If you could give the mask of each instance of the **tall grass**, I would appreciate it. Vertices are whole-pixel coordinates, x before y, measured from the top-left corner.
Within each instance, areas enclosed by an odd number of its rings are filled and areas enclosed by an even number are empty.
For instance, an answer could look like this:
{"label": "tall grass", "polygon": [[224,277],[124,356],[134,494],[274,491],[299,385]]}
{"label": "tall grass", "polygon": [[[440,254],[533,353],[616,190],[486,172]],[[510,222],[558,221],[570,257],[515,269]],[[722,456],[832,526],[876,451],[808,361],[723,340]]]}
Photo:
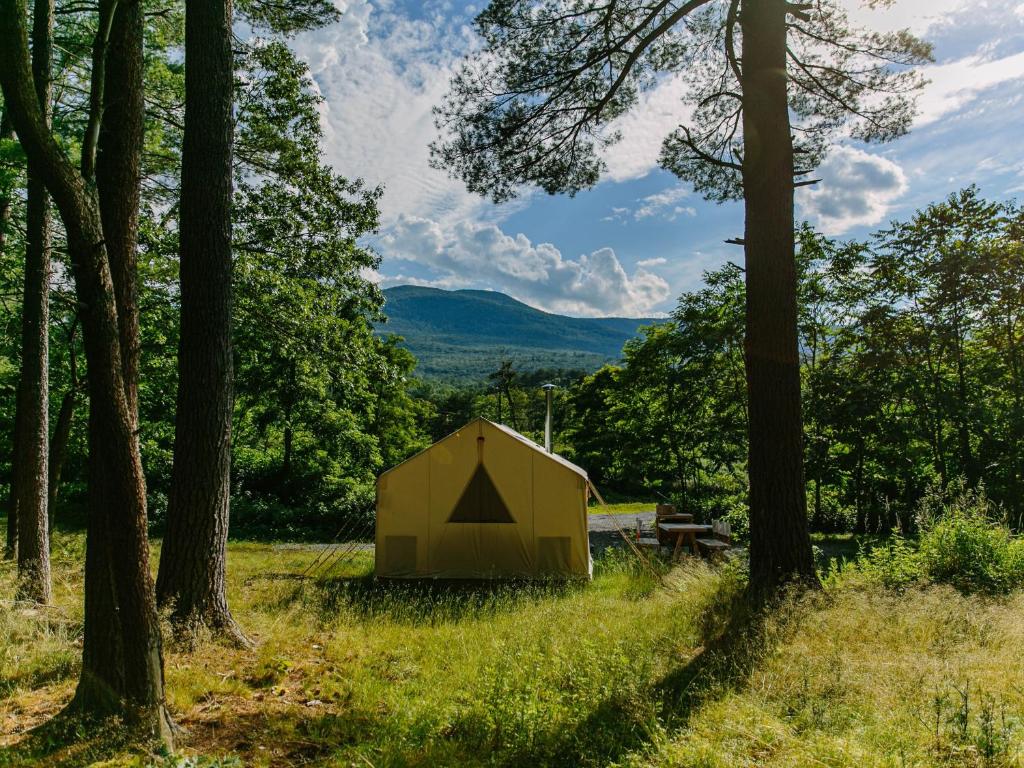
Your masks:
{"label": "tall grass", "polygon": [[[621,551],[600,556],[591,583],[455,584],[375,582],[367,552],[322,580],[300,578],[316,551],[251,543],[229,545],[229,598],[236,618],[259,645],[247,651],[206,641],[196,650],[166,648],[168,706],[184,732],[175,755],[152,754],[125,741],[117,728],[73,723],[29,733],[57,713],[73,692],[80,650],[81,537],[58,536],[56,608],[41,610],[0,602],[0,766],[158,765],[162,766],[577,766],[1015,765],[1020,763],[1024,630],[1024,596],[971,596],[949,586],[907,585],[901,593],[861,578],[834,577],[826,595],[792,595],[766,614],[751,614],[738,598],[744,585],[741,569],[692,562],[655,574]],[[0,594],[10,594],[14,576],[11,564],[0,565]]]}

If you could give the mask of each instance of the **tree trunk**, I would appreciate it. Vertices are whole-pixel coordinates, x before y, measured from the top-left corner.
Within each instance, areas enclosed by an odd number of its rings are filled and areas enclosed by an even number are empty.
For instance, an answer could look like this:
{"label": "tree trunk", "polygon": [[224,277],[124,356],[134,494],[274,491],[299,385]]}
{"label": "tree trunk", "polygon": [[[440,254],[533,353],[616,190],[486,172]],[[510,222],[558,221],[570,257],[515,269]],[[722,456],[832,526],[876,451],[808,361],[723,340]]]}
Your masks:
{"label": "tree trunk", "polygon": [[231,335],[232,281],[231,225],[233,121],[232,0],[186,0],[186,87],[180,218],[181,327],[178,360],[179,374],[174,459],[168,507],[168,520],[157,582],[159,604],[173,605],[176,624],[191,632],[201,624],[245,643],[228,609],[226,594],[226,546],[229,516],[233,371]]}
{"label": "tree trunk", "polygon": [[863,502],[863,488],[864,448],[863,440],[859,440],[857,450],[857,458],[854,481],[855,519],[854,534],[864,534],[867,530],[866,511]]}
{"label": "tree trunk", "polygon": [[793,151],[788,111],[786,69],[786,0],[744,0],[739,18],[743,34],[742,84],[743,100],[746,289],[747,293],[745,357],[749,410],[750,585],[754,595],[766,595],[789,580],[817,583],[808,529],[804,483],[797,316],[797,282],[793,222]]}
{"label": "tree trunk", "polygon": [[[13,560],[17,557],[18,541],[18,510],[16,480],[14,473],[15,457],[19,451],[17,429],[13,429],[12,439],[12,451],[10,483],[8,501],[6,535],[4,554],[4,559]],[[15,413],[15,424],[17,424],[17,413]]]}
{"label": "tree trunk", "polygon": [[[17,511],[14,482],[14,463],[17,452],[14,433],[17,430],[12,430],[11,472],[7,514],[7,523],[4,555],[4,559],[15,559],[17,552]],[[2,189],[0,193],[0,256],[5,251],[12,208],[12,189]],[[14,131],[9,118],[8,110],[6,108],[0,116],[0,140],[14,140]],[[15,424],[18,419],[15,413]]]}
{"label": "tree trunk", "polygon": [[823,517],[820,470],[818,470],[815,475],[813,482],[814,503],[812,517],[813,525],[815,530],[820,532],[824,530],[825,526]]}
{"label": "tree trunk", "polygon": [[[12,188],[0,189],[0,255],[5,251],[8,232],[12,211]],[[0,115],[0,140],[14,140],[15,134],[6,109]]]}
{"label": "tree trunk", "polygon": [[[117,4],[112,27],[100,23],[94,53],[90,126],[82,146],[82,171],[77,171],[56,143],[34,99],[25,26],[25,0],[0,0],[0,80],[17,134],[30,161],[36,165],[63,219],[82,322],[90,399],[89,517],[86,554],[83,660],[80,680],[71,707],[94,715],[117,714],[166,742],[173,740],[164,700],[163,663],[158,618],[148,560],[145,483],[135,430],[137,417],[130,412],[122,367],[118,310],[97,194],[91,178],[92,124],[100,119],[107,28],[113,43],[110,56],[114,71],[121,69],[119,56],[141,64],[142,22],[138,0],[125,0]],[[127,98],[142,81],[131,78],[112,84],[112,91]],[[117,191],[134,200],[133,188],[107,191],[112,198]],[[110,12],[111,2],[100,3],[101,17]]]}
{"label": "tree trunk", "polygon": [[138,0],[129,3],[119,2],[108,45],[103,106],[103,116],[97,144],[96,179],[102,223],[116,303],[123,383],[129,416],[133,419],[133,434],[137,439],[139,358],[140,350],[137,275],[138,223],[141,189],[140,185],[144,127],[143,77],[144,65],[142,51],[143,17]]}
{"label": "tree trunk", "polygon": [[[51,599],[47,502],[48,496],[49,381],[48,376],[49,346],[49,295],[51,223],[47,191],[32,160],[27,163],[27,187],[25,268],[22,310],[22,355],[15,428],[19,450],[13,457],[12,470],[17,495],[18,559],[18,598],[46,605]],[[35,0],[33,12],[32,47],[32,68],[36,94],[43,120],[50,126],[50,108],[53,19],[53,0]]]}

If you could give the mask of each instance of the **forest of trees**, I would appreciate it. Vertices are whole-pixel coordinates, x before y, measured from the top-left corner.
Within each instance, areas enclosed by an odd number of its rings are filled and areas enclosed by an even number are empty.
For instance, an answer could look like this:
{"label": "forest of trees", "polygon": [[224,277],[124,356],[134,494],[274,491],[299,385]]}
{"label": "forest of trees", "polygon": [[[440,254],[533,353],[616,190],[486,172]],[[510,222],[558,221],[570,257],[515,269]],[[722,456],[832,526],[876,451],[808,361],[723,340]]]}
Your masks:
{"label": "forest of trees", "polygon": [[[798,234],[800,348],[808,515],[813,529],[884,533],[897,528],[911,533],[914,507],[929,487],[963,479],[971,486],[983,485],[1018,528],[1023,514],[1020,458],[1024,442],[1021,335],[1024,322],[1022,211],[1014,204],[987,201],[971,186],[877,233],[867,242],[839,242],[824,237],[805,226]],[[655,487],[689,509],[716,516],[733,514],[738,524],[745,522],[745,405],[742,362],[744,290],[742,268],[729,264],[705,276],[705,288],[683,295],[669,322],[648,327],[642,338],[626,346],[623,365],[605,368],[570,388],[568,441],[575,457],[602,484],[635,493]]]}
{"label": "forest of trees", "polygon": [[[544,410],[540,383],[557,382],[556,450],[585,467],[598,485],[630,497],[669,499],[703,518],[727,517],[749,542],[751,595],[761,598],[794,580],[817,586],[809,530],[912,531],[914,505],[934,484],[983,486],[1017,526],[1022,514],[1024,427],[1024,214],[1014,203],[990,202],[971,186],[862,242],[838,242],[794,225],[794,193],[838,139],[891,140],[908,131],[929,46],[906,32],[876,34],[852,28],[838,7],[771,0],[664,2],[550,4],[513,0],[491,3],[477,21],[484,48],[468,59],[439,110],[434,161],[478,192],[503,201],[530,185],[570,194],[598,183],[607,122],[629,111],[657,73],[688,69],[694,118],[665,138],[661,164],[710,199],[744,204],[743,260],[707,274],[704,288],[681,296],[675,313],[626,346],[621,364],[594,372],[518,371],[510,360],[475,389],[417,383],[414,360],[397,338],[374,334],[387,306],[367,273],[379,263],[364,237],[378,229],[381,188],[342,175],[325,161],[317,92],[288,39],[338,20],[338,9],[322,0],[281,4],[262,0],[99,1],[0,0],[0,295],[0,427],[8,488],[6,557],[17,559],[19,601],[50,602],[49,534],[55,525],[86,528],[82,665],[72,711],[122,715],[159,739],[174,740],[164,692],[161,609],[179,638],[195,638],[202,627],[243,648],[250,642],[226,603],[226,549],[230,529],[236,536],[328,539],[345,521],[372,516],[375,476],[479,414],[540,437]],[[150,534],[163,539],[155,580],[150,563]]]}
{"label": "forest of trees", "polygon": [[[983,486],[1016,529],[1024,518],[1024,481],[1020,457],[1024,448],[1024,257],[1024,212],[1013,202],[986,201],[976,187],[967,187],[860,242],[826,238],[806,225],[797,231],[801,381],[808,520],[812,531],[884,534],[895,530],[913,534],[915,507],[931,488],[963,482],[972,487]],[[622,362],[591,373],[564,371],[515,372],[512,362],[493,376],[503,383],[501,418],[538,440],[542,435],[544,410],[540,383],[556,381],[556,449],[586,469],[601,489],[623,498],[668,499],[703,519],[727,517],[737,530],[746,530],[746,403],[743,361],[744,305],[743,268],[731,263],[704,275],[703,288],[683,294],[670,318],[643,328],[641,336],[625,346]],[[420,386],[415,392],[433,404],[427,427],[433,440],[475,415],[499,418],[499,396],[494,384],[471,387]]]}

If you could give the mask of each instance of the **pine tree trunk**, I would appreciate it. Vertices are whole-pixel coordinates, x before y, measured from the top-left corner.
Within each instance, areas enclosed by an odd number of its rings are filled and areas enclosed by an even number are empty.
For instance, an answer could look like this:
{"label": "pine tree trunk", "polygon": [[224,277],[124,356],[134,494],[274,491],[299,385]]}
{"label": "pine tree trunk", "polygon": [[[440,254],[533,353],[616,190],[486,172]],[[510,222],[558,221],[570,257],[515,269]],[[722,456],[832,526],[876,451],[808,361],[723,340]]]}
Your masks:
{"label": "pine tree trunk", "polygon": [[[8,499],[6,534],[4,554],[4,559],[13,560],[17,557],[18,541],[18,509],[16,479],[14,473],[15,457],[19,451],[17,429],[13,429],[12,438],[12,451],[10,485]],[[15,409],[15,426],[17,423],[17,403]]]}
{"label": "pine tree trunk", "polygon": [[744,0],[739,17],[743,35],[742,65],[746,282],[746,372],[749,408],[750,581],[752,594],[765,596],[790,579],[817,583],[808,529],[804,480],[797,317],[797,284],[793,222],[793,152],[788,110],[786,72],[786,0]]}
{"label": "pine tree trunk", "polygon": [[[51,599],[47,502],[48,498],[49,379],[48,374],[49,346],[49,295],[51,223],[47,191],[33,163],[29,160],[27,170],[26,241],[24,287],[22,309],[22,355],[15,428],[19,449],[12,460],[12,473],[17,494],[18,560],[18,598],[46,605]],[[52,56],[53,0],[36,0],[34,4],[32,38],[32,68],[38,102],[44,119],[50,125],[50,75]]]}
{"label": "pine tree trunk", "polygon": [[[16,492],[14,480],[14,458],[17,454],[14,431],[12,430],[11,476],[8,500],[6,533],[4,553],[4,559],[15,559],[17,552],[17,519]],[[12,210],[12,198],[10,189],[0,190],[0,256],[5,251]],[[0,140],[14,140],[14,131],[6,108],[0,118]],[[15,413],[15,424],[18,417]]]}
{"label": "pine tree trunk", "polygon": [[143,60],[142,50],[143,18],[139,0],[129,3],[119,2],[108,45],[102,122],[99,135],[96,165],[96,184],[99,195],[100,211],[117,310],[123,384],[129,414],[133,421],[133,433],[137,438],[138,387],[140,344],[137,275],[138,224],[141,190],[141,157],[144,139]]}
{"label": "pine tree trunk", "polygon": [[159,604],[173,606],[175,623],[189,635],[202,625],[246,643],[230,615],[226,597],[226,548],[229,514],[233,372],[231,330],[232,292],[231,226],[233,119],[232,0],[186,0],[186,85],[180,216],[181,325],[178,362],[179,374],[174,460],[168,507],[168,520],[157,582]]}
{"label": "pine tree trunk", "polygon": [[[83,172],[77,171],[56,143],[35,103],[28,57],[24,0],[0,0],[0,84],[25,153],[37,167],[63,219],[81,314],[90,400],[89,518],[86,553],[83,658],[80,680],[71,707],[95,715],[116,714],[170,744],[172,737],[164,700],[163,665],[158,618],[148,560],[145,484],[135,431],[136,415],[130,412],[123,373],[117,306],[97,195],[90,179],[88,153],[84,152]],[[124,0],[118,4],[110,40],[131,43],[112,46],[109,58],[117,71],[121,55],[141,63],[141,10],[137,0]],[[131,78],[111,86],[124,97],[142,81]],[[102,71],[104,39],[98,38],[92,72]],[[107,191],[112,198],[119,191],[128,200],[134,200],[139,179],[136,174],[132,188]]]}
{"label": "pine tree trunk", "polygon": [[[10,188],[0,189],[0,255],[6,250],[7,237],[12,213],[12,197]],[[0,115],[0,140],[14,140],[15,134],[6,109]]]}
{"label": "pine tree trunk", "polygon": [[857,460],[854,479],[855,519],[854,534],[864,534],[867,530],[866,512],[863,501],[863,487],[864,449],[863,439],[858,443],[857,452]]}

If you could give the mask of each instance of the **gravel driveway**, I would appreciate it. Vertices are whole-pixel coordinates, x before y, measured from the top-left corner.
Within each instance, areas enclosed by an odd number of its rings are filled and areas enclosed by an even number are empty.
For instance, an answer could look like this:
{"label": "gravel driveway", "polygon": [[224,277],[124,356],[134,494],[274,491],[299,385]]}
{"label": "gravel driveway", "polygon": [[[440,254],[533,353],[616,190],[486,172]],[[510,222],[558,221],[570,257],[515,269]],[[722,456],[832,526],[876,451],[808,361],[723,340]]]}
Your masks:
{"label": "gravel driveway", "polygon": [[613,514],[600,513],[588,515],[588,527],[591,552],[596,555],[608,547],[622,545],[622,538],[619,529],[630,535],[635,531],[637,517],[641,519],[647,529],[656,517],[654,511],[635,513]]}

